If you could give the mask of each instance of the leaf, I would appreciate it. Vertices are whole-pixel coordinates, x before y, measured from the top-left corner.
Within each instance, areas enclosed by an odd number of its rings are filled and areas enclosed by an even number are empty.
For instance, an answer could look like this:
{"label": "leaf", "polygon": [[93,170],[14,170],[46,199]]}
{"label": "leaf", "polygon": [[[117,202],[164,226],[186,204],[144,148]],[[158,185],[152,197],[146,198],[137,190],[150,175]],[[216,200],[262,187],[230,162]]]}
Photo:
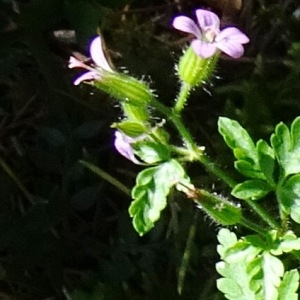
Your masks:
{"label": "leaf", "polygon": [[147,141],[142,141],[135,144],[135,154],[141,158],[141,160],[149,164],[157,163],[157,162],[169,160],[170,158],[170,152],[168,147],[162,144],[157,142]]}
{"label": "leaf", "polygon": [[265,196],[271,191],[272,191],[272,187],[266,182],[261,180],[255,179],[250,179],[252,180],[243,181],[245,182],[236,185],[232,191],[231,194],[235,197],[239,199],[248,200],[257,200]]}
{"label": "leaf", "polygon": [[259,179],[265,179],[265,175],[261,172],[258,157],[257,150],[253,141],[246,130],[236,121],[224,117],[220,117],[218,123],[219,131],[227,145],[233,150],[234,155],[237,160],[234,164],[235,168],[242,174],[247,177]]}
{"label": "leaf", "polygon": [[259,179],[265,179],[265,177],[263,173],[260,170],[254,169],[253,165],[247,161],[243,160],[237,160],[239,161],[235,161],[234,165],[237,171],[238,171],[242,174],[247,177]]}
{"label": "leaf", "polygon": [[186,181],[187,177],[183,168],[176,160],[171,160],[158,166],[145,169],[139,173],[136,180],[136,184],[132,191],[133,202],[131,204],[129,210],[130,215],[133,219],[133,226],[140,235],[144,234],[154,227],[154,223],[160,218],[161,211],[165,208],[167,201],[167,197],[172,187],[182,180]]}
{"label": "leaf", "polygon": [[285,272],[281,284],[278,289],[278,300],[297,300],[298,296],[297,292],[299,285],[299,275],[298,271],[296,269]]}
{"label": "leaf", "polygon": [[259,140],[256,145],[258,156],[259,161],[260,169],[269,183],[273,186],[275,185],[273,176],[275,165],[275,157],[274,150],[263,140]]}
{"label": "leaf", "polygon": [[277,195],[280,202],[281,206],[285,213],[290,214],[292,219],[296,222],[300,224],[300,174],[292,176],[283,184],[284,185],[278,187],[277,191]]}
{"label": "leaf", "polygon": [[263,279],[263,289],[264,299],[267,300],[272,300],[277,299],[278,295],[278,287],[280,286],[281,282],[281,277],[283,276],[284,272],[284,267],[282,261],[276,257],[271,255],[269,252],[264,252],[262,257]]}
{"label": "leaf", "polygon": [[217,288],[224,294],[227,299],[234,300],[258,300],[255,296],[255,292],[251,288],[250,284],[251,278],[247,273],[246,268],[247,270],[247,263],[243,260],[238,261],[240,262],[234,263],[229,263],[222,261],[217,263],[216,266],[217,272],[224,277],[217,280]]}
{"label": "leaf", "polygon": [[281,250],[286,253],[291,252],[295,250],[300,250],[300,238],[296,238],[298,239],[289,240],[285,240],[281,242],[280,246],[280,250]]}
{"label": "leaf", "polygon": [[220,117],[218,123],[219,132],[223,136],[224,140],[229,147],[234,151],[234,156],[239,160],[243,160],[247,161],[253,165],[253,166],[258,165],[258,159],[254,143],[246,130],[236,121],[224,117]]}
{"label": "leaf", "polygon": [[[253,247],[244,241],[241,240],[237,241],[236,235],[227,229],[223,229],[219,231],[218,238],[220,245],[218,245],[218,251],[224,261],[218,262],[216,265],[217,272],[224,277],[217,280],[217,286],[220,291],[223,292],[226,298],[232,300],[257,300],[255,292],[258,288],[253,283],[252,279],[260,269],[252,265],[260,250]],[[251,263],[252,268],[248,268]],[[255,286],[255,289],[252,287]]]}
{"label": "leaf", "polygon": [[227,228],[223,228],[219,230],[217,237],[220,244],[217,246],[217,250],[221,257],[222,258],[225,253],[226,250],[231,247],[237,243],[237,238],[235,234],[228,229]]}
{"label": "leaf", "polygon": [[280,123],[276,126],[275,133],[271,137],[271,144],[274,149],[277,158],[279,163],[285,172],[285,176],[292,174],[300,173],[300,132],[299,134],[300,128],[300,116],[294,120],[291,126],[291,133],[288,128],[284,123]]}

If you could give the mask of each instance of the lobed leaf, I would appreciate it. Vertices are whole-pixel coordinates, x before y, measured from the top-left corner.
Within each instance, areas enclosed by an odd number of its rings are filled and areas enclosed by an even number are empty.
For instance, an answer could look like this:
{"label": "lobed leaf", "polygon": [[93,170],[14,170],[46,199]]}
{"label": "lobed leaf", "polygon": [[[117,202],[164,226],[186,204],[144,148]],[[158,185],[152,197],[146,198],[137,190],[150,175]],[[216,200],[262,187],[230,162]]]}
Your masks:
{"label": "lobed leaf", "polygon": [[239,160],[243,160],[247,161],[253,165],[258,165],[258,160],[254,143],[248,133],[238,122],[225,117],[220,117],[218,121],[218,128],[220,133],[223,137],[226,143],[234,152],[235,157]]}
{"label": "lobed leaf", "polygon": [[283,276],[284,272],[284,267],[282,261],[276,257],[271,255],[269,252],[264,252],[262,256],[263,281],[263,293],[264,297],[263,299],[267,300],[271,300],[278,299],[278,287],[280,286],[281,282],[281,277]]}
{"label": "lobed leaf", "polygon": [[300,132],[299,134],[300,128],[300,116],[294,120],[291,126],[291,131],[289,131],[288,127],[283,123],[278,124],[276,127],[275,132],[271,137],[271,144],[275,152],[278,162],[285,172],[285,176],[298,173],[300,172]]}
{"label": "lobed leaf", "polygon": [[300,174],[292,176],[284,183],[284,184],[278,187],[277,191],[277,195],[278,199],[280,202],[281,207],[285,213],[290,214],[292,219],[296,222],[300,224]]}
{"label": "lobed leaf", "polygon": [[298,296],[297,292],[299,285],[299,275],[298,271],[294,269],[294,270],[287,271],[284,275],[281,283],[278,289],[278,300],[297,300]]}
{"label": "lobed leaf", "polygon": [[274,150],[263,140],[259,140],[256,145],[257,152],[259,161],[260,169],[264,175],[269,184],[273,186],[275,185],[274,179],[273,175],[275,167],[275,157]]}
{"label": "lobed leaf", "polygon": [[150,141],[144,140],[146,141],[137,142],[135,145],[135,154],[143,161],[149,164],[157,163],[157,162],[169,160],[170,158],[170,153],[169,149],[166,145],[156,142]]}
{"label": "lobed leaf", "polygon": [[257,300],[254,287],[257,289],[256,285],[252,283],[252,277],[254,277],[258,268],[249,269],[248,266],[258,254],[256,249],[243,241],[237,241],[235,234],[230,232],[228,229],[223,229],[219,231],[218,238],[220,245],[218,245],[218,251],[223,261],[217,263],[216,268],[217,272],[224,277],[217,280],[217,287],[224,295],[227,299],[234,300]]}
{"label": "lobed leaf", "polygon": [[232,191],[231,194],[235,197],[239,199],[248,200],[257,200],[265,196],[271,191],[272,191],[272,187],[266,182],[262,180],[256,179],[250,179],[252,180],[243,181],[245,182],[236,185]]}
{"label": "lobed leaf", "polygon": [[149,168],[144,170],[139,173],[136,180],[136,184],[132,191],[133,202],[130,204],[129,211],[130,215],[133,219],[133,226],[140,235],[144,234],[154,227],[154,223],[160,218],[161,211],[165,208],[167,201],[167,196],[174,185],[181,181],[186,181],[187,177],[183,168],[176,160],[171,160],[158,166]]}

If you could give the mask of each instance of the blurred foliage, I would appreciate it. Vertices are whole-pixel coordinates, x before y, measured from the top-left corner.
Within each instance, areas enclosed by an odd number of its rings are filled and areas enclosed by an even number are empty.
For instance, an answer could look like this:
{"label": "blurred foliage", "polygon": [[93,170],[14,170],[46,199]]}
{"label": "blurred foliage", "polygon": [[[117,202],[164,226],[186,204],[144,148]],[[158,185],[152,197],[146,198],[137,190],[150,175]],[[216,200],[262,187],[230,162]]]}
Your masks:
{"label": "blurred foliage", "polygon": [[[77,72],[66,68],[69,56],[75,53],[85,54],[90,38],[101,32],[106,42],[107,53],[116,66],[151,82],[151,86],[166,104],[172,103],[178,87],[174,66],[185,44],[185,37],[171,28],[172,16],[182,13],[191,15],[195,8],[204,7],[214,10],[222,17],[223,25],[235,24],[252,38],[245,56],[236,62],[223,56],[213,80],[202,90],[195,91],[185,114],[194,135],[223,166],[232,165],[232,158],[216,131],[218,115],[225,115],[237,120],[257,138],[265,138],[279,121],[289,122],[300,113],[300,7],[297,0],[204,1],[198,0],[139,0],[1,0],[0,5],[0,243],[0,299],[72,299],[76,300],[103,299],[221,299],[215,288],[216,237],[217,228],[205,217],[201,215],[193,204],[174,194],[162,219],[151,233],[141,238],[133,230],[128,212],[131,200],[125,193],[101,178],[78,162],[84,160],[93,163],[129,188],[133,186],[138,168],[118,155],[112,145],[112,132],[110,125],[121,117],[119,108],[105,95],[87,86],[73,87],[72,80]],[[201,186],[213,187],[219,194],[226,188],[212,179],[200,167],[192,166],[189,171],[195,183]]]}

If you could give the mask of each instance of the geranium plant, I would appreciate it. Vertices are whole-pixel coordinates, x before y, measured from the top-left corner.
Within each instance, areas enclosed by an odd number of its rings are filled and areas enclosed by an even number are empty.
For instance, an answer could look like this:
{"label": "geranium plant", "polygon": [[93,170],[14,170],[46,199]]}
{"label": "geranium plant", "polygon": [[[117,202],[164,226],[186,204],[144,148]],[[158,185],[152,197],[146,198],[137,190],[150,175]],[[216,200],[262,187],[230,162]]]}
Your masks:
{"label": "geranium plant", "polygon": [[[224,117],[220,117],[218,123],[219,132],[227,145],[233,152],[235,169],[244,178],[241,182],[237,182],[219,166],[211,160],[205,150],[205,145],[197,145],[182,117],[182,111],[188,103],[188,98],[193,89],[200,86],[210,78],[222,52],[234,58],[240,58],[244,53],[244,46],[250,39],[236,27],[230,27],[220,30],[220,20],[217,15],[209,11],[198,9],[195,13],[197,22],[185,16],[177,16],[173,21],[174,28],[192,34],[194,38],[179,60],[176,70],[181,86],[172,108],[165,106],[151,90],[147,83],[113,69],[106,59],[102,47],[102,37],[97,37],[92,40],[90,47],[92,63],[87,65],[71,56],[69,64],[69,68],[83,68],[88,71],[75,79],[74,84],[87,83],[109,94],[118,100],[123,110],[124,116],[122,120],[112,125],[115,131],[115,149],[127,159],[145,168],[137,175],[136,183],[131,192],[132,200],[129,210],[135,230],[142,236],[154,227],[167,203],[167,199],[171,190],[176,190],[195,202],[208,216],[223,227],[218,234],[219,245],[217,250],[221,259],[216,268],[221,277],[217,282],[217,286],[227,299],[246,300],[252,299],[271,300],[298,299],[299,273],[296,265],[284,264],[287,254],[299,261],[300,240],[293,231],[294,225],[300,222],[300,118],[296,118],[290,127],[282,123],[278,124],[269,141],[261,140],[255,142],[246,130],[237,121]],[[227,195],[220,195],[196,186],[186,170],[186,162],[202,164],[217,180],[221,180],[229,186],[231,193]],[[175,128],[183,143],[179,145],[172,143],[165,123],[170,123]],[[227,227],[232,225],[236,228],[244,227],[253,234],[239,237]],[[250,206],[252,214],[244,214],[245,206]],[[271,209],[265,206],[266,200]]]}

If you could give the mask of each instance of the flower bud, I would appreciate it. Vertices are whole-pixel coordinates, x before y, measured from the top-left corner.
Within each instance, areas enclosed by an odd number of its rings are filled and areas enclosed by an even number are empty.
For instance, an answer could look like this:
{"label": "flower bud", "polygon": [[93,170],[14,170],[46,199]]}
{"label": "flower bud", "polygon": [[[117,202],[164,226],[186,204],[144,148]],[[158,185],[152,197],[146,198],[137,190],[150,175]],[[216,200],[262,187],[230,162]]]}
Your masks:
{"label": "flower bud", "polygon": [[135,122],[139,122],[146,123],[149,119],[149,113],[146,105],[136,105],[129,102],[123,102],[121,103],[123,112],[126,118],[131,121]]}
{"label": "flower bud", "polygon": [[194,87],[201,84],[210,78],[215,68],[216,64],[218,60],[219,54],[216,54],[208,58],[204,58],[196,54],[191,45],[184,53],[182,57],[180,58],[178,66],[178,75],[180,80],[188,84],[192,87]]}
{"label": "flower bud", "polygon": [[197,195],[193,197],[196,201],[200,208],[204,211],[215,221],[220,224],[225,226],[232,225],[239,223],[242,217],[241,208],[237,206],[225,199],[207,192],[203,190],[197,190],[196,194]]}
{"label": "flower bud", "polygon": [[125,135],[130,137],[132,138],[136,138],[146,133],[149,129],[145,124],[138,122],[127,120],[121,122],[112,124],[111,127],[119,130],[125,134]]}
{"label": "flower bud", "polygon": [[103,90],[109,94],[113,97],[121,101],[127,102],[137,106],[148,104],[151,100],[154,97],[149,88],[145,83],[130,76],[129,76],[115,72],[105,72],[100,80],[95,80],[94,85],[98,88]]}

